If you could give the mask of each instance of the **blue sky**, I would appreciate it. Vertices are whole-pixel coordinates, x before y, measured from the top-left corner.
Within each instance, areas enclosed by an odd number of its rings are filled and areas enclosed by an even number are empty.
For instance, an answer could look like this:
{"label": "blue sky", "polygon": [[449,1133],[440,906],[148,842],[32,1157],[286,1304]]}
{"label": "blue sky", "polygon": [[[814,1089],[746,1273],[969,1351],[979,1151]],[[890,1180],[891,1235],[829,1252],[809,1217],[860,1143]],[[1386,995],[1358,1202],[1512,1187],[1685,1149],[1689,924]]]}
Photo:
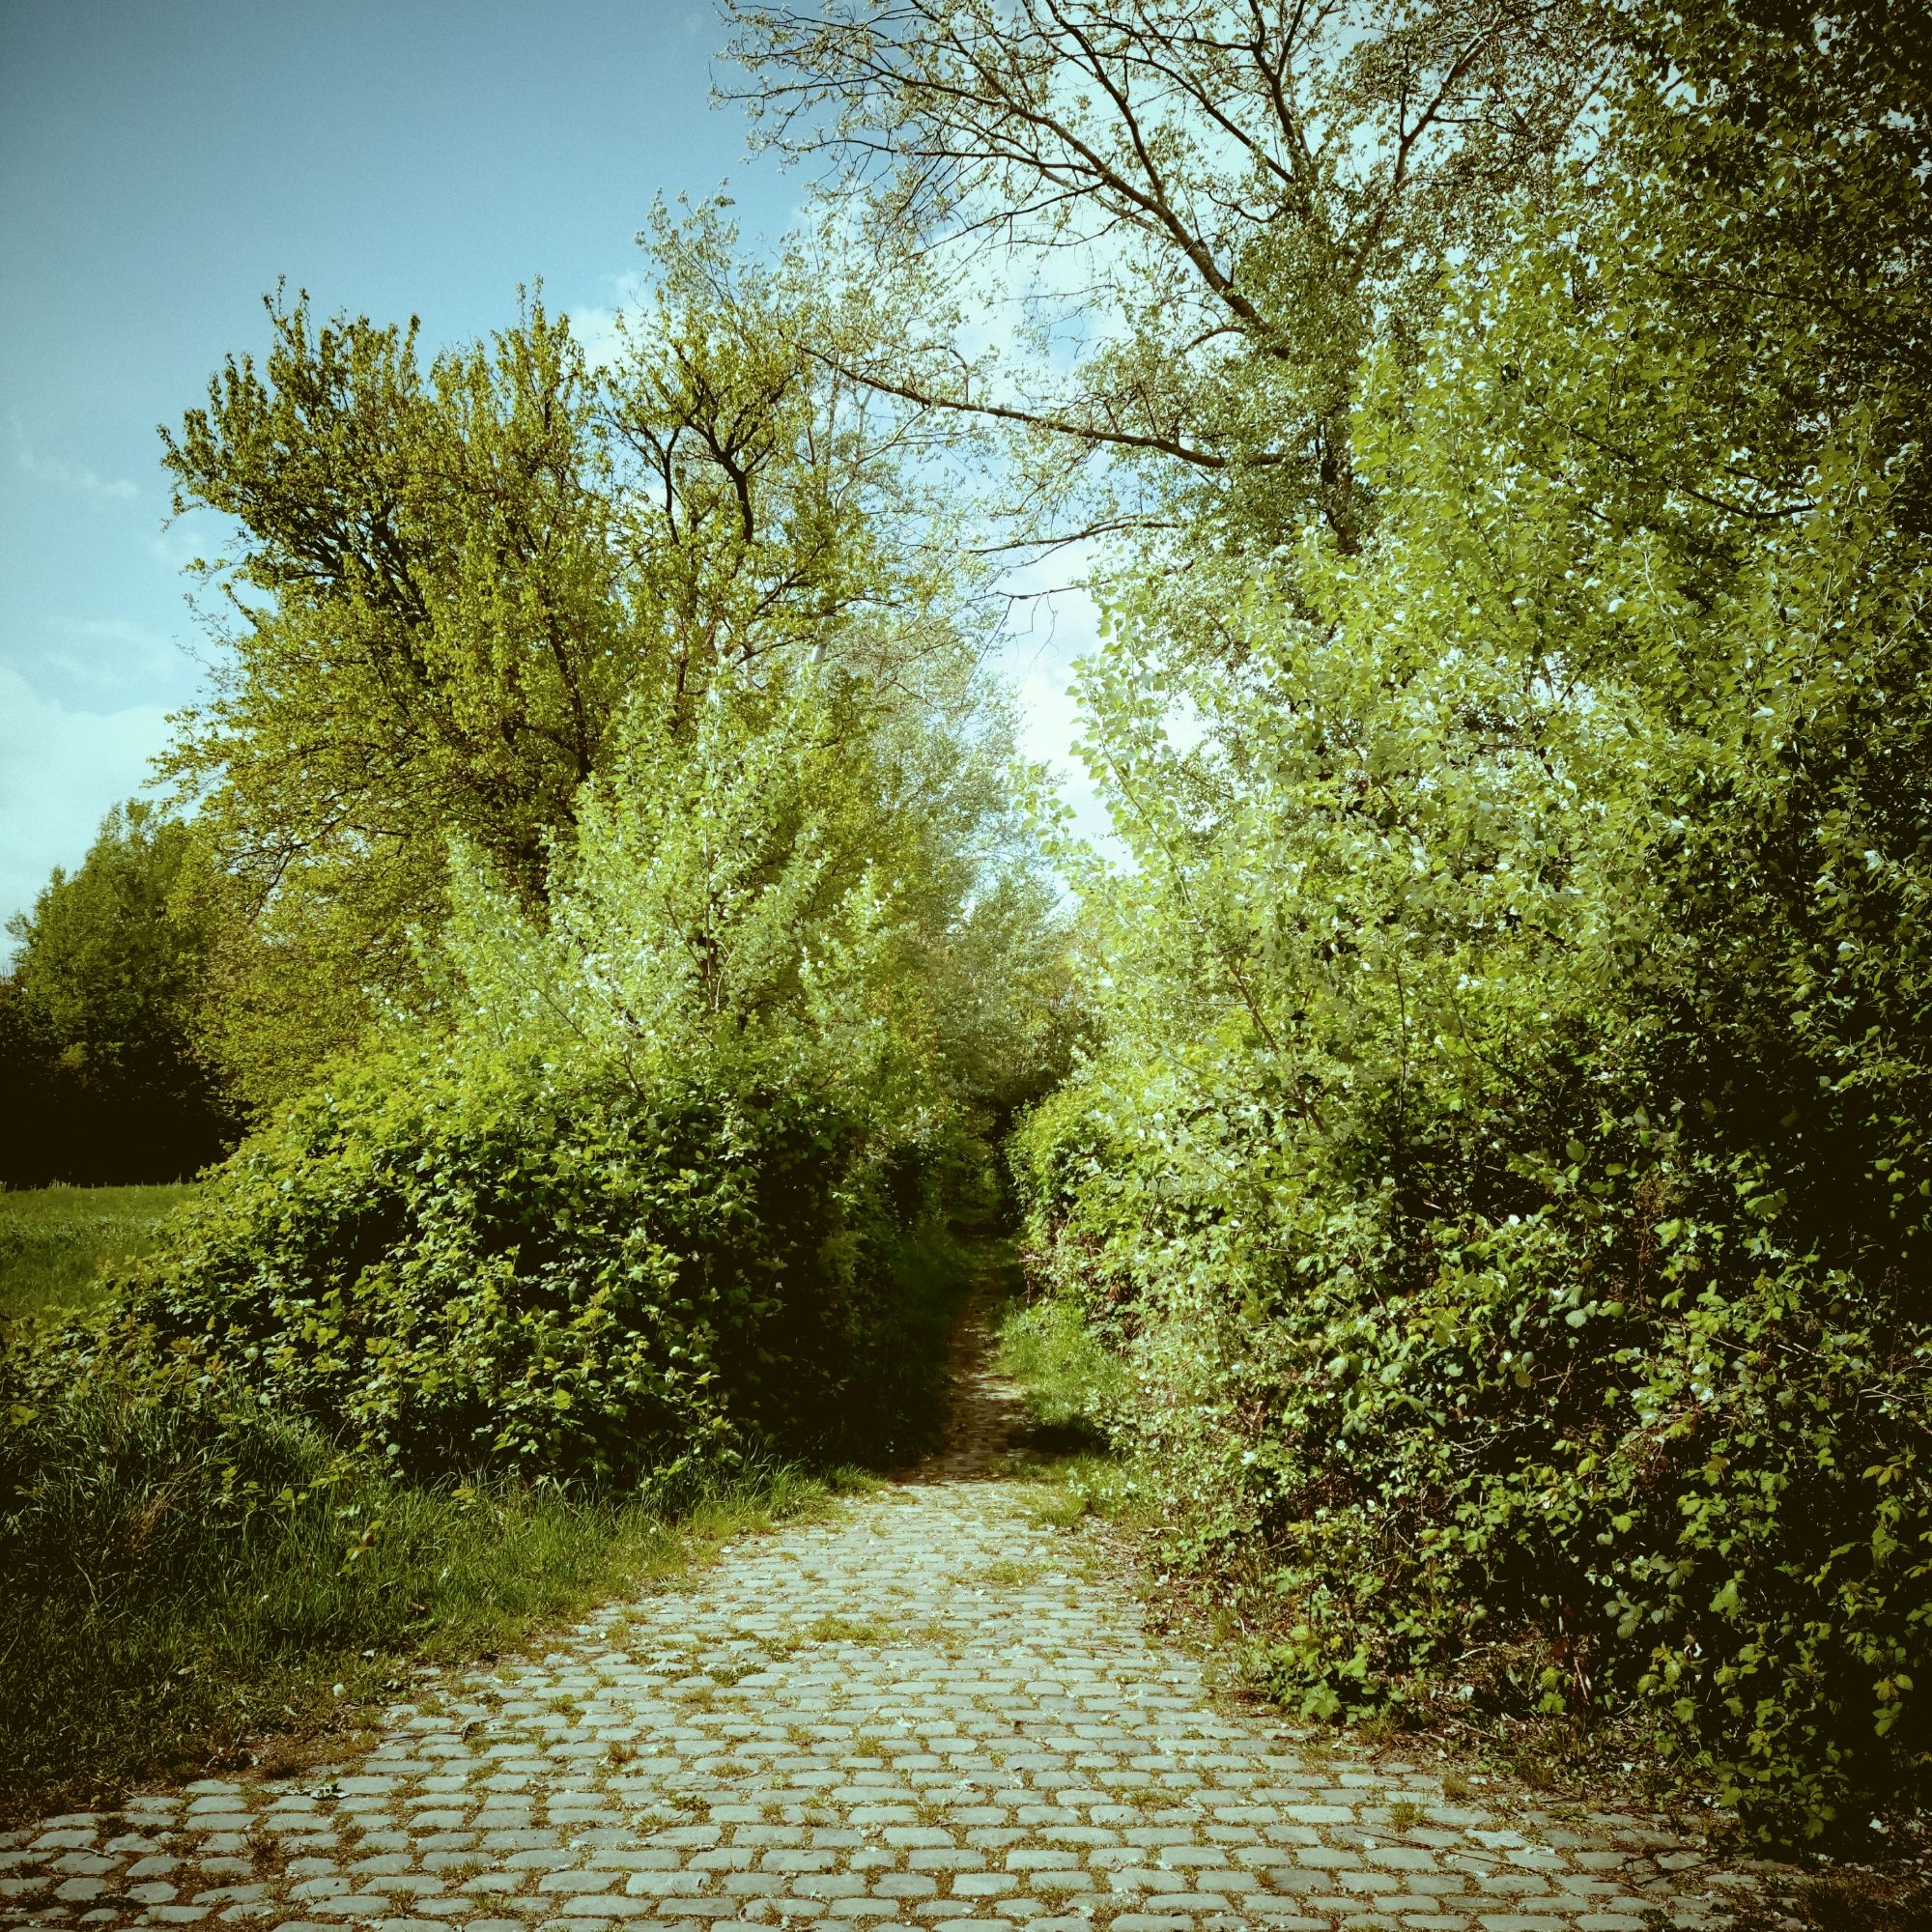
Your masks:
{"label": "blue sky", "polygon": [[[140,785],[170,709],[193,700],[203,678],[182,566],[213,534],[167,522],[156,430],[198,402],[224,355],[265,345],[261,297],[284,277],[326,309],[422,319],[428,345],[473,337],[511,316],[517,284],[542,278],[550,302],[577,314],[618,306],[652,196],[709,193],[728,177],[747,240],[784,229],[802,184],[746,152],[742,115],[709,98],[723,28],[712,7],[668,0],[332,0],[326,6],[231,0],[9,0],[0,10],[0,919],[29,904],[53,866],[77,864],[105,810]],[[1064,659],[1086,626],[1076,612],[1046,654],[1023,645],[1013,658],[1044,751],[1065,745]]]}

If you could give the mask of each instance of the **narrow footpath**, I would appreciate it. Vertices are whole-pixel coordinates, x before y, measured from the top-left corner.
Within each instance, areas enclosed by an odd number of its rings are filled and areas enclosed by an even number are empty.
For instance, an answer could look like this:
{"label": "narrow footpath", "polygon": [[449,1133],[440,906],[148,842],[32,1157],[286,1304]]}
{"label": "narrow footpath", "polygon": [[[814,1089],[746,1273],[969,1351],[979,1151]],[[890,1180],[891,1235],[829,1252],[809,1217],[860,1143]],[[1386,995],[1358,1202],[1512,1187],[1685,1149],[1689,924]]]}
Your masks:
{"label": "narrow footpath", "polygon": [[516,1672],[449,1673],[388,1711],[373,1750],[290,1780],[213,1779],[0,1836],[0,1924],[56,1927],[245,1924],[264,1928],[589,1932],[603,1926],[768,1927],[814,1921],[1141,1932],[1251,1925],[1305,1932],[1627,1932],[1723,1925],[1756,1881],[1634,1817],[1563,1807],[1493,1781],[1452,1803],[1437,1768],[1327,1742],[1213,1695],[1197,1657],[1150,1634],[1128,1581],[1080,1536],[1034,1526],[1027,1485],[1002,1476],[1021,1423],[1015,1395],[987,1370],[983,1329],[970,1321],[962,1338],[950,1446],[899,1481],[840,1507],[833,1519],[735,1540],[716,1564],[672,1589],[605,1608]]}

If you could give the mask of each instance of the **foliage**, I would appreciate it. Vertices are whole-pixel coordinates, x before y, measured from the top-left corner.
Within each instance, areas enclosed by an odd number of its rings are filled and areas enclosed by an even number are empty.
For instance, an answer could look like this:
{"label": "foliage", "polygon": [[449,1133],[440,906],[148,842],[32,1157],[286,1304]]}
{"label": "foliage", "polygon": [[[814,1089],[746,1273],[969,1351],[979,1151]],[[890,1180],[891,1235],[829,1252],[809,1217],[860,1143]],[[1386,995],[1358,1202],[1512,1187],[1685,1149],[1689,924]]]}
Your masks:
{"label": "foliage", "polygon": [[8,1577],[8,1776],[35,1797],[227,1747],[288,1702],[307,1729],[357,1647],[395,1656],[494,1637],[668,1559],[665,1510],[714,1493],[781,1495],[773,1454],[895,1456],[923,1443],[964,1269],[946,1219],[984,1205],[983,1127],[1053,1079],[1053,1028],[996,1051],[1010,988],[980,999],[960,973],[1009,961],[1018,986],[1050,952],[1026,910],[1048,914],[1009,789],[1005,721],[962,688],[943,717],[921,696],[810,660],[715,678],[685,740],[639,705],[620,757],[587,790],[536,909],[482,854],[459,848],[449,863],[451,908],[421,967],[440,1022],[405,1015],[249,1136],[90,1318],[12,1329],[0,1373],[0,1569]]}
{"label": "foliage", "polygon": [[268,358],[232,357],[165,448],[178,509],[213,507],[239,526],[230,554],[200,567],[229,611],[213,701],[183,716],[163,771],[199,809],[217,863],[218,955],[203,1021],[209,1041],[258,1111],[302,1087],[322,1061],[354,1045],[384,1005],[425,1003],[413,937],[441,922],[452,836],[476,851],[532,911],[545,900],[554,853],[568,853],[585,781],[611,768],[622,720],[652,716],[668,743],[688,743],[713,682],[810,655],[918,694],[956,694],[977,634],[969,569],[948,542],[937,492],[919,483],[921,440],[806,350],[868,327],[865,311],[795,255],[765,271],[740,266],[715,209],[676,226],[660,216],[652,242],[656,286],[610,368],[592,367],[565,320],[531,300],[512,327],[422,363],[414,330],[355,317],[318,323],[305,300],[270,299]]}
{"label": "foliage", "polygon": [[1000,1369],[1021,1386],[1030,1415],[1047,1440],[1065,1445],[1103,1446],[1130,1399],[1132,1386],[1120,1362],[1071,1304],[1064,1300],[1044,1299],[1011,1306],[1001,1321],[998,1340]]}
{"label": "foliage", "polygon": [[[1685,193],[1666,100],[1630,103],[1611,173],[1521,223],[1514,249],[1446,275],[1447,305],[1412,362],[1393,347],[1369,358],[1352,435],[1379,527],[1359,554],[1316,533],[1257,555],[1190,532],[1113,576],[1108,644],[1087,673],[1091,758],[1135,864],[1088,877],[1100,1046],[1021,1132],[1016,1154],[1040,1274],[1118,1352],[1136,1388],[1121,1418],[1162,1494],[1175,1553],[1246,1579],[1277,1692],[1311,1716],[1449,1701],[1487,1719],[1571,1716],[1641,1733],[1682,1779],[1710,1783],[1766,1835],[1861,1827],[1869,1807],[1922,1801],[1932,1768],[1932,1307],[1927,1301],[1932,694],[1926,687],[1928,558],[1914,504],[1924,400],[1898,355],[1876,392],[1861,319],[1794,312],[1782,269],[1804,265],[1804,231],[1779,231],[1785,263],[1753,290],[1757,213]],[[1722,288],[1682,270],[1730,251]]]}
{"label": "foliage", "polygon": [[1932,231],[1923,192],[1932,158],[1932,25],[1922,2],[1901,9],[1865,0],[1801,8],[1785,0],[1660,6],[1645,0],[1609,15],[1613,29],[1654,76],[1622,103],[1633,146],[1686,184],[1690,199],[1676,259],[1665,269],[1680,302],[1758,357],[1785,389],[1795,415],[1840,409],[1853,398],[1889,421],[1901,463],[1893,512],[1922,535],[1932,515],[1932,471],[1913,408],[1932,383]]}
{"label": "foliage", "polygon": [[0,1182],[163,1180],[189,1175],[232,1142],[235,1124],[225,1093],[195,1048],[192,1023],[213,937],[205,907],[186,887],[198,872],[196,836],[189,826],[138,800],[113,809],[76,873],[57,869],[32,908],[8,923],[18,945],[11,975],[0,985],[0,1064],[6,1070],[11,1100],[0,1152]]}
{"label": "foliage", "polygon": [[[659,238],[660,291],[614,368],[598,373],[538,306],[491,345],[417,366],[411,334],[275,305],[268,376],[234,362],[168,452],[183,500],[226,509],[242,528],[224,584],[239,598],[233,674],[208,714],[185,722],[172,771],[204,803],[208,862],[194,895],[217,935],[198,1018],[265,1119],[89,1317],[13,1328],[0,1376],[0,1554],[14,1596],[20,1777],[38,1784],[128,1771],[97,1700],[139,1713],[156,1754],[232,1736],[366,1640],[406,1651],[426,1630],[493,1631],[611,1578],[664,1502],[725,1483],[767,1492],[772,1455],[893,1457],[924,1442],[964,1265],[948,1225],[989,1205],[984,1138],[1059,1076],[1076,1029],[1052,891],[1018,810],[1010,721],[978,673],[971,569],[938,543],[917,439],[801,347],[838,305],[796,262],[765,274],[735,269],[705,215]],[[527,1590],[490,1580],[500,1564],[536,1566]]]}
{"label": "foliage", "polygon": [[[1350,549],[1373,526],[1375,503],[1354,469],[1349,414],[1361,356],[1378,344],[1414,342],[1435,313],[1443,260],[1486,255],[1510,193],[1543,191],[1573,146],[1608,65],[1598,23],[1573,4],[1296,6],[1137,0],[1130,6],[1021,0],[731,0],[746,105],[761,137],[789,155],[824,160],[827,186],[887,289],[907,289],[910,327],[835,350],[842,367],[943,419],[1020,432],[1004,473],[1009,540],[1184,525],[1209,505],[1270,541],[1314,518]],[[989,353],[987,334],[1010,336],[1019,355]]]}
{"label": "foliage", "polygon": [[837,1399],[888,1341],[891,1254],[881,1252],[889,1176],[865,1139],[865,1120],[834,1095],[780,1088],[735,1067],[679,1081],[666,1070],[644,1094],[544,1078],[530,1066],[499,1072],[400,1055],[375,1057],[291,1108],[220,1172],[159,1258],[137,1270],[111,1323],[80,1345],[83,1366],[152,1360],[157,1372],[243,1377],[278,1411],[311,1418],[329,1435],[417,1476],[494,1467],[628,1482],[717,1457],[742,1429],[818,1447],[842,1410]]}
{"label": "foliage", "polygon": [[0,1324],[23,1316],[42,1317],[89,1305],[107,1291],[102,1269],[137,1257],[156,1243],[163,1218],[193,1197],[192,1186],[77,1188],[62,1185],[41,1189],[0,1192]]}
{"label": "foliage", "polygon": [[110,1319],[43,1344],[37,1386],[148,1369],[157,1390],[244,1383],[266,1406],[412,1476],[498,1467],[528,1475],[635,1484],[775,1439],[789,1448],[886,1450],[917,1424],[894,1406],[922,1393],[904,1367],[935,1352],[928,1303],[905,1277],[907,1238],[982,1186],[976,1122],[1012,1092],[1038,1091],[1053,1069],[1003,1066],[995,1092],[975,1088],[982,1046],[950,944],[976,931],[976,894],[999,915],[1029,874],[1004,793],[1005,735],[936,729],[921,706],[829,668],[716,687],[687,748],[644,713],[623,765],[582,807],[579,839],[539,918],[473,857],[457,862],[454,915],[428,970],[448,1019],[440,1037],[403,1022],[385,1048],[346,1061],[237,1151],[154,1258],[131,1270]]}

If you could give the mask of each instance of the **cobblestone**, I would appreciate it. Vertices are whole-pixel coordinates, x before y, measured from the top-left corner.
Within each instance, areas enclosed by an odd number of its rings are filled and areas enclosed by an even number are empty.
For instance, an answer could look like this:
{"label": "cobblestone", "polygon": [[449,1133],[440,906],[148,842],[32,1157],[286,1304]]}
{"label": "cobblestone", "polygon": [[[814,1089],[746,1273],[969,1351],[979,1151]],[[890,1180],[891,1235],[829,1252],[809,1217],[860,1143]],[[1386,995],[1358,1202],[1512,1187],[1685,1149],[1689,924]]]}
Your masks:
{"label": "cobblestone", "polygon": [[1492,1779],[1475,1798],[1424,1764],[1299,1734],[1216,1699],[1199,1658],[1149,1632],[1128,1583],[1079,1539],[1034,1526],[1026,1486],[1007,1476],[1016,1405],[987,1371],[969,1323],[951,1446],[902,1480],[846,1504],[834,1519],[737,1540],[681,1588],[609,1606],[513,1672],[454,1674],[388,1711],[372,1749],[292,1781],[212,1779],[0,1835],[0,1927],[235,1925],[270,1932],[577,1932],[652,1924],[700,1931],[898,1924],[959,1932],[1330,1932],[1374,1925],[1412,1932],[1716,1932],[1767,1869],[1726,1871],[1652,1821],[1601,1810],[1579,1820]]}

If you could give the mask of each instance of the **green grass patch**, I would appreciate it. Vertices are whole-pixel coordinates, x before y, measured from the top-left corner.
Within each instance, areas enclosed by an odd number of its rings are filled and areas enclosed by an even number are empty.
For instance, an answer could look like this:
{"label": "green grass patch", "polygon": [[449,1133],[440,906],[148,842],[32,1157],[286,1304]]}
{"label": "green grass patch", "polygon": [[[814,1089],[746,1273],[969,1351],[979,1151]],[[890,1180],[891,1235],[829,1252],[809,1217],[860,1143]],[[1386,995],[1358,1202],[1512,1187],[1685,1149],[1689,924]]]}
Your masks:
{"label": "green grass patch", "polygon": [[0,1325],[23,1317],[49,1318],[81,1310],[99,1302],[106,1292],[102,1267],[143,1254],[155,1245],[162,1219],[195,1193],[193,1182],[165,1185],[83,1187],[60,1185],[25,1190],[0,1190]]}
{"label": "green grass patch", "polygon": [[732,1535],[827,1505],[829,1486],[782,1464],[684,1487],[678,1495],[602,1497],[510,1482],[419,1485],[386,1479],[332,1454],[311,1432],[257,1413],[208,1420],[187,1406],[114,1401],[97,1392],[37,1421],[42,1455],[34,1470],[8,1469],[0,1503],[0,1817],[103,1804],[135,1780],[249,1763],[286,1770],[333,1747],[419,1664],[459,1662],[515,1648],[539,1627],[619,1594],[672,1580]]}
{"label": "green grass patch", "polygon": [[989,1566],[980,1574],[982,1581],[995,1588],[1006,1589],[1024,1587],[1037,1581],[1044,1573],[1044,1565],[1011,1559],[1002,1559]]}
{"label": "green grass patch", "polygon": [[1062,1300],[1045,1299],[1009,1306],[999,1326],[998,1365],[1020,1388],[1035,1425],[1036,1445],[1061,1453],[1104,1449],[1130,1391],[1126,1369],[1090,1331],[1075,1309]]}

